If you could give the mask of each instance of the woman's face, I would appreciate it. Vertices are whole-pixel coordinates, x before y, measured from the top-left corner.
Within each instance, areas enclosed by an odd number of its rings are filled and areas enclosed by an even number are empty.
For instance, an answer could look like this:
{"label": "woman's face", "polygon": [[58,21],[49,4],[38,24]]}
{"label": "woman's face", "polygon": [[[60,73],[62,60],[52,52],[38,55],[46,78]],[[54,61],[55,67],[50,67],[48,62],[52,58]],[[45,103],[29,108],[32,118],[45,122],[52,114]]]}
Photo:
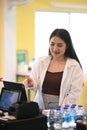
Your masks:
{"label": "woman's face", "polygon": [[50,49],[51,55],[55,58],[59,58],[64,57],[65,52],[66,52],[67,47],[66,43],[59,37],[55,36],[51,38],[50,43]]}

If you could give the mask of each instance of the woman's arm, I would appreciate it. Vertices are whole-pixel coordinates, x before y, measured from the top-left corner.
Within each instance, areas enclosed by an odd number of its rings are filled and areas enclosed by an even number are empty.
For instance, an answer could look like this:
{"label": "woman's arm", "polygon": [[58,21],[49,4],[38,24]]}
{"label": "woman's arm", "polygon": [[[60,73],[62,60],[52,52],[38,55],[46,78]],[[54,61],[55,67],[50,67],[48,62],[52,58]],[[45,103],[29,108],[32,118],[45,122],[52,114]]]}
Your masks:
{"label": "woman's arm", "polygon": [[68,91],[66,93],[65,98],[64,96],[63,107],[65,104],[69,104],[70,105],[74,103],[78,103],[77,102],[81,94],[83,86],[84,81],[83,78],[83,74],[82,70],[78,64],[77,63],[77,67],[76,65],[71,76],[70,85]]}

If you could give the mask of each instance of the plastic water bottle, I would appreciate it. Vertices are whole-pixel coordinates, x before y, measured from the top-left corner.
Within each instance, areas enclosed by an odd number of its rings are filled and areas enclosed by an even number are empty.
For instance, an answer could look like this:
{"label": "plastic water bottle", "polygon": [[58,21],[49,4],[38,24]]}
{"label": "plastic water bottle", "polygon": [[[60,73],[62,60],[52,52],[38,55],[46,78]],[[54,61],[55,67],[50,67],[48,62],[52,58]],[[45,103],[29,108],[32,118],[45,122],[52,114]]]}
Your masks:
{"label": "plastic water bottle", "polygon": [[70,108],[70,111],[69,116],[70,114],[69,121],[69,127],[71,128],[75,128],[76,127],[75,118],[76,114],[75,105],[72,104]]}
{"label": "plastic water bottle", "polygon": [[64,107],[63,110],[63,114],[62,112],[63,119],[62,128],[67,130],[69,127],[69,117],[70,119],[69,115],[70,117],[69,112],[69,107]]}
{"label": "plastic water bottle", "polygon": [[70,105],[76,107],[76,104],[75,104]]}
{"label": "plastic water bottle", "polygon": [[54,123],[54,107],[50,107],[48,112],[47,115],[47,124],[48,128],[49,128],[53,127]]}
{"label": "plastic water bottle", "polygon": [[54,129],[57,130],[61,130],[62,128],[62,124],[63,118],[62,117],[61,106],[57,106],[57,107],[54,114]]}
{"label": "plastic water bottle", "polygon": [[84,111],[85,113],[84,108],[82,105],[78,105],[76,113],[76,115],[75,119],[78,123],[78,121],[81,122],[84,120],[85,115]]}
{"label": "plastic water bottle", "polygon": [[69,109],[70,106],[67,104],[64,106],[67,107]]}

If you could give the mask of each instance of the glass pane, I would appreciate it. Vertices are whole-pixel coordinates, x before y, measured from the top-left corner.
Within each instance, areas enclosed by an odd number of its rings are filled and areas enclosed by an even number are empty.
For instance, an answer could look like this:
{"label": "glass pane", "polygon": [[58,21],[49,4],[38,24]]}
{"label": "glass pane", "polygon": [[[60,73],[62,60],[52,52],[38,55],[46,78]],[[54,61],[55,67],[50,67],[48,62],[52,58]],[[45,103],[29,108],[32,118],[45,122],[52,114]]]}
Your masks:
{"label": "glass pane", "polygon": [[48,55],[49,45],[49,38],[52,31],[56,28],[65,28],[69,30],[69,15],[68,13],[54,12],[40,11],[36,11],[35,14],[35,58],[46,55]]}
{"label": "glass pane", "polygon": [[71,13],[70,22],[70,28],[72,29],[70,29],[73,41],[74,46],[76,50],[78,56],[81,62],[83,68],[84,74],[87,74],[87,52],[86,48],[87,40],[87,13]]}

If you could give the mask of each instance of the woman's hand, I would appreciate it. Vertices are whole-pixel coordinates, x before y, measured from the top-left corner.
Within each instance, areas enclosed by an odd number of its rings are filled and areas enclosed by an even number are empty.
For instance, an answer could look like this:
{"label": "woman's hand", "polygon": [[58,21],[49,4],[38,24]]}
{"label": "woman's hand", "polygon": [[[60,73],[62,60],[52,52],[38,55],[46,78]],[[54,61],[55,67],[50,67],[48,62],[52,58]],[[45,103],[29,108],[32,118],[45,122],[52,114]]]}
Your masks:
{"label": "woman's hand", "polygon": [[34,83],[32,79],[29,77],[27,77],[23,82],[24,86],[27,87],[33,87]]}

